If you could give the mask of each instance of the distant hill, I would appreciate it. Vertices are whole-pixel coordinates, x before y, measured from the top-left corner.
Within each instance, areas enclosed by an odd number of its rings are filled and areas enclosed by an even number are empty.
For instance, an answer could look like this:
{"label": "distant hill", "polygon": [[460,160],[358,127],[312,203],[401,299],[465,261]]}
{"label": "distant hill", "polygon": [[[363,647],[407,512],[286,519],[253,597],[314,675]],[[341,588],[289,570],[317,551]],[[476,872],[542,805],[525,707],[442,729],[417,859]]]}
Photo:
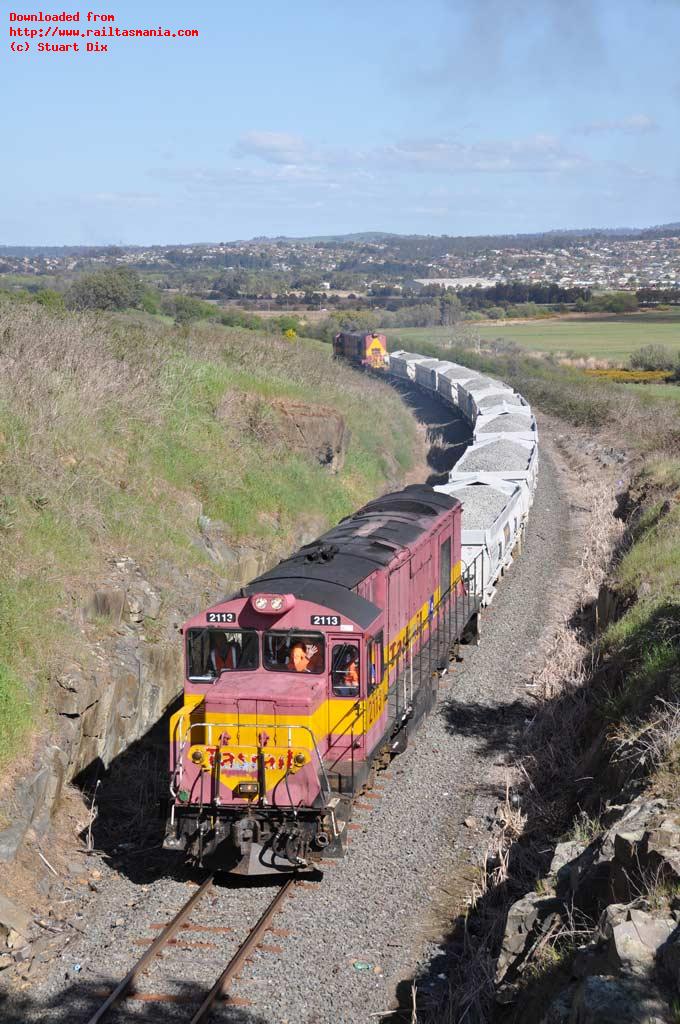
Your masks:
{"label": "distant hill", "polygon": [[324,247],[386,244],[396,253],[409,257],[432,258],[453,252],[472,252],[487,249],[503,249],[526,248],[551,249],[576,242],[608,239],[649,239],[669,237],[680,234],[680,221],[645,228],[625,227],[569,229],[557,229],[535,233],[461,236],[409,235],[377,231],[358,232],[345,234],[310,236],[258,236],[248,240],[233,240],[228,242],[176,243],[171,245],[97,246],[12,246],[0,245],[0,255],[16,257],[76,257],[111,256],[119,253],[152,250],[159,253],[174,249],[198,249],[216,246],[310,244]]}

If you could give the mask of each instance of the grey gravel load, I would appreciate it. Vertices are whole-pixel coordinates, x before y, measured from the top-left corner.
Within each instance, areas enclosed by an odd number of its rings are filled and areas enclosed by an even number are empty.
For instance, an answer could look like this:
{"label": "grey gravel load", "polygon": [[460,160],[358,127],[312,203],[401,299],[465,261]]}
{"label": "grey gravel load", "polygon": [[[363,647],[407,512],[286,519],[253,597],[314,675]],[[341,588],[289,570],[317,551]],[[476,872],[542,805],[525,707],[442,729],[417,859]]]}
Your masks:
{"label": "grey gravel load", "polygon": [[455,491],[446,491],[463,503],[462,522],[462,530],[487,529],[493,524],[506,506],[510,499],[508,494],[487,485],[475,485],[468,487],[463,487]]}
{"label": "grey gravel load", "polygon": [[533,429],[533,420],[531,416],[516,414],[501,414],[493,420],[478,429],[478,433],[500,433],[524,431],[528,431]]}
{"label": "grey gravel load", "polygon": [[497,472],[505,470],[523,470],[527,468],[530,457],[530,451],[522,445],[503,440],[498,440],[487,444],[478,446],[474,445],[467,451],[456,467],[457,470],[463,470],[467,472]]}
{"label": "grey gravel load", "polygon": [[476,403],[479,410],[490,409],[498,405],[503,402],[509,405],[521,406],[525,404],[518,395],[508,391],[499,396],[499,394],[487,396]]}

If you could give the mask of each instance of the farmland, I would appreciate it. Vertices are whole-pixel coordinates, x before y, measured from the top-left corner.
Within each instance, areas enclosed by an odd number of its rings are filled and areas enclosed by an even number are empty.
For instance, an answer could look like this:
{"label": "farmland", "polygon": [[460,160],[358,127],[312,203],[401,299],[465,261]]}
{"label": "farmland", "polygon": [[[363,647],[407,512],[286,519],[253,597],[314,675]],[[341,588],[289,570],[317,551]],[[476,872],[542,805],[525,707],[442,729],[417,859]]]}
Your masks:
{"label": "farmland", "polygon": [[428,342],[441,345],[453,338],[463,341],[478,338],[484,343],[499,339],[515,342],[528,351],[588,357],[624,362],[634,350],[644,345],[662,344],[680,355],[680,312],[660,313],[652,312],[600,318],[580,317],[567,317],[529,321],[502,320],[490,322],[468,322],[450,327],[410,328],[395,328],[388,333],[389,347],[411,349],[419,343]]}
{"label": "farmland", "polygon": [[638,395],[645,403],[653,404],[655,402],[661,400],[668,400],[680,403],[680,385],[674,384],[645,384],[634,383],[621,385],[627,390]]}

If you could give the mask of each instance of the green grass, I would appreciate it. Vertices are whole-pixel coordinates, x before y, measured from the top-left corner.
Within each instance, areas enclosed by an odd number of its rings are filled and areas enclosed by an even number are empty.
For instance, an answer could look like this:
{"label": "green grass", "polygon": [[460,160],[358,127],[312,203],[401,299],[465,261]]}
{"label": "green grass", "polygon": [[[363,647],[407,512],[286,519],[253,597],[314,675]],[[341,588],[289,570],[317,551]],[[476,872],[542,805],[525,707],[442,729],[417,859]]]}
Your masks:
{"label": "green grass", "polygon": [[451,328],[396,328],[388,332],[388,343],[391,350],[402,347],[412,351],[421,342],[444,344],[457,335],[479,336],[483,343],[499,339],[515,342],[528,351],[537,351],[555,354],[565,354],[624,362],[634,350],[648,344],[662,344],[680,355],[680,313],[658,314],[641,313],[598,320],[592,319],[570,320],[557,318],[518,323],[510,319],[490,322],[471,322]]}
{"label": "green grass", "polygon": [[651,404],[660,401],[680,402],[680,385],[676,384],[663,384],[651,383],[649,384],[637,383],[619,385],[632,393],[637,395],[643,402],[647,401]]}

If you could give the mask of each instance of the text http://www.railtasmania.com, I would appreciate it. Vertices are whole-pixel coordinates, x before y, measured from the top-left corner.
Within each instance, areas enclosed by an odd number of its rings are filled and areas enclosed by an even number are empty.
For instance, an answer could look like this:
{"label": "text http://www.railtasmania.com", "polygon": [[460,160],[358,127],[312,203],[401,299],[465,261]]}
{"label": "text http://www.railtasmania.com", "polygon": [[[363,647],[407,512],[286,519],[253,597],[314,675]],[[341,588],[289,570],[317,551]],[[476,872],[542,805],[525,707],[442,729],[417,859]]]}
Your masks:
{"label": "text http://www.railtasmania.com", "polygon": [[110,12],[86,11],[68,11],[46,12],[40,10],[29,12],[9,11],[9,44],[11,51],[17,54],[106,54],[121,40],[150,39],[166,39],[170,40],[199,38],[199,30],[195,28],[156,26],[134,27],[116,25],[116,15]]}

